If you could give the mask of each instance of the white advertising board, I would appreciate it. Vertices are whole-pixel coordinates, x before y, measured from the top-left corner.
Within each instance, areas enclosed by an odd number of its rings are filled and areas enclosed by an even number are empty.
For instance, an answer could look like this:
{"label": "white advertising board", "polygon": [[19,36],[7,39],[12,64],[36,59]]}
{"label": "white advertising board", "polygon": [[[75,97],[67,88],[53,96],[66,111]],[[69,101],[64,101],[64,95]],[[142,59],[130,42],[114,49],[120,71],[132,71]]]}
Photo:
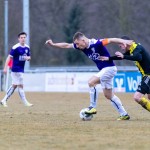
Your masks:
{"label": "white advertising board", "polygon": [[41,91],[41,92],[45,91],[45,73],[25,73],[24,76],[24,89],[25,91],[29,91],[33,92],[31,91],[36,92]]}
{"label": "white advertising board", "polygon": [[[88,82],[89,78],[94,74],[92,73],[74,73],[76,72],[70,73],[59,73],[55,72],[57,73],[46,73],[45,80],[45,91],[49,91],[50,93],[50,91],[61,92],[88,92],[89,88],[88,86]],[[98,87],[101,92],[101,86],[99,85]]]}
{"label": "white advertising board", "polygon": [[[97,72],[50,72],[48,73],[25,73],[24,80],[24,87],[25,91],[32,91],[51,92],[87,92],[89,91],[88,80]],[[114,91],[117,92],[135,92],[141,80],[141,77],[140,73],[136,72],[124,72],[120,73],[116,73],[118,74],[114,77],[114,83],[113,81],[114,87]],[[102,88],[101,88],[100,84],[95,87],[97,87],[99,92],[102,92]]]}

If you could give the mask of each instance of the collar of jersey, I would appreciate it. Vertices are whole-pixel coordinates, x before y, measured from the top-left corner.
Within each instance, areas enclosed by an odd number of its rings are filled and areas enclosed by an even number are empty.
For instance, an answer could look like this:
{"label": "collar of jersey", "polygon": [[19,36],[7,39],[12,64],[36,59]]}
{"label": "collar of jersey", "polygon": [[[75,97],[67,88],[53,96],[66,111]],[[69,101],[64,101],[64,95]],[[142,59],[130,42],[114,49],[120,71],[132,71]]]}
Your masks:
{"label": "collar of jersey", "polygon": [[88,45],[87,49],[90,48],[91,42],[90,38],[89,40],[88,38]]}
{"label": "collar of jersey", "polygon": [[135,48],[136,48],[138,44],[137,44],[134,42],[133,42],[129,49],[131,55],[131,52],[132,54]]}
{"label": "collar of jersey", "polygon": [[96,39],[92,38],[93,39],[88,39],[88,43],[89,41],[88,46],[86,49],[89,49],[91,45],[96,43],[98,41]]}
{"label": "collar of jersey", "polygon": [[20,43],[18,43],[20,47],[25,47],[27,45],[23,44],[25,45],[21,45]]}

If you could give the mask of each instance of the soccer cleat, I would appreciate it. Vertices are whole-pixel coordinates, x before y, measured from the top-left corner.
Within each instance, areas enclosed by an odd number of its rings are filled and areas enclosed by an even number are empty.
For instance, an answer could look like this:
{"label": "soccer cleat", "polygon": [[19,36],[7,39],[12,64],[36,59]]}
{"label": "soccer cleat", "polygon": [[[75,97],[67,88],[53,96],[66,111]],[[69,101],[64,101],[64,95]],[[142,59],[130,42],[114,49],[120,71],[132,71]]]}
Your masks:
{"label": "soccer cleat", "polygon": [[118,121],[123,120],[129,120],[130,118],[130,116],[128,114],[124,116],[120,116],[117,120],[120,120]]}
{"label": "soccer cleat", "polygon": [[4,107],[8,107],[7,103],[1,102],[0,101],[0,105]]}
{"label": "soccer cleat", "polygon": [[34,105],[30,103],[26,103],[25,106],[30,107],[32,107]]}
{"label": "soccer cleat", "polygon": [[94,108],[90,106],[85,112],[85,114],[90,114],[88,115],[95,114],[97,113],[97,110]]}

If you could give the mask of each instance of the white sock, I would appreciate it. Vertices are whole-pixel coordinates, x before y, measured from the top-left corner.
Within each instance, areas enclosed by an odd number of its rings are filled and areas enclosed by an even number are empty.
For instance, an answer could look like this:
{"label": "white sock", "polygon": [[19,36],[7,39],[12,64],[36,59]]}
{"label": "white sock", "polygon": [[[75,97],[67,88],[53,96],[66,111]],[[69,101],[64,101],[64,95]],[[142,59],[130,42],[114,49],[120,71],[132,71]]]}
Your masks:
{"label": "white sock", "polygon": [[24,92],[23,88],[18,88],[19,95],[23,103],[25,104],[29,103],[26,98],[25,96],[25,92]]}
{"label": "white sock", "polygon": [[90,92],[89,90],[90,96],[90,106],[94,107],[95,108],[97,104],[98,94],[98,93],[95,87],[90,87]]}
{"label": "white sock", "polygon": [[115,95],[114,95],[111,100],[111,103],[115,109],[119,112],[120,116],[128,115],[127,114],[127,113],[124,108],[119,98]]}
{"label": "white sock", "polygon": [[6,102],[13,93],[14,93],[15,89],[13,86],[12,87],[11,85],[7,91],[6,95],[5,96],[2,100],[1,102],[6,103]]}

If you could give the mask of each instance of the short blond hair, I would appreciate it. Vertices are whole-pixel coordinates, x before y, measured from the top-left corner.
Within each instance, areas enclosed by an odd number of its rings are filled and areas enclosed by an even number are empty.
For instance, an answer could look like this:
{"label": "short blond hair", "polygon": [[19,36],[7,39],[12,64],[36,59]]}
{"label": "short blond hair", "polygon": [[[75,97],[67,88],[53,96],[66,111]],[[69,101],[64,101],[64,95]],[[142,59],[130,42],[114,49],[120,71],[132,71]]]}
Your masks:
{"label": "short blond hair", "polygon": [[85,37],[85,35],[84,34],[80,32],[76,32],[73,37],[73,41],[75,41],[77,38],[77,40],[83,37]]}

